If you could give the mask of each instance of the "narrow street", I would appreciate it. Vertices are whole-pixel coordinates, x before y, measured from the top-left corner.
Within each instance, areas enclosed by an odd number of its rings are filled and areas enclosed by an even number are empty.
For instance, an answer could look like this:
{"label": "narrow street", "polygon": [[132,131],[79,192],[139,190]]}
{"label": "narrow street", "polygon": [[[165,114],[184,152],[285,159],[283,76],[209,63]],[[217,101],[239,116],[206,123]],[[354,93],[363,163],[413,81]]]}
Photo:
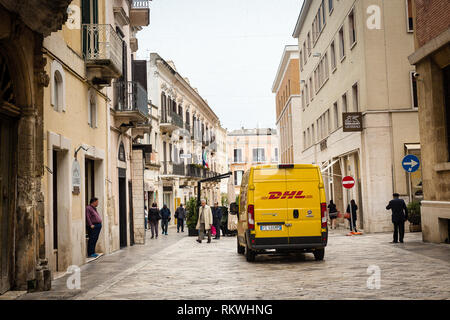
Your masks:
{"label": "narrow street", "polygon": [[[404,244],[390,244],[392,234],[373,234],[350,237],[345,236],[346,230],[333,230],[330,235],[324,262],[315,262],[313,254],[258,256],[255,263],[246,262],[245,257],[236,253],[236,237],[226,237],[207,243],[198,244],[193,237],[188,237],[187,232],[177,233],[175,228],[171,227],[167,236],[161,236],[156,240],[151,240],[148,232],[146,245],[136,245],[102,257],[81,267],[81,290],[69,290],[66,285],[67,275],[52,282],[52,291],[26,294],[19,299],[87,299],[113,300],[128,299],[138,300],[195,299],[208,300],[212,299],[229,300],[252,299],[277,300],[308,299],[447,299],[450,295],[450,248],[444,244],[430,244],[421,242],[421,233],[406,233]],[[381,274],[380,289],[368,289],[367,282],[372,273],[367,272],[368,266],[379,266]]]}

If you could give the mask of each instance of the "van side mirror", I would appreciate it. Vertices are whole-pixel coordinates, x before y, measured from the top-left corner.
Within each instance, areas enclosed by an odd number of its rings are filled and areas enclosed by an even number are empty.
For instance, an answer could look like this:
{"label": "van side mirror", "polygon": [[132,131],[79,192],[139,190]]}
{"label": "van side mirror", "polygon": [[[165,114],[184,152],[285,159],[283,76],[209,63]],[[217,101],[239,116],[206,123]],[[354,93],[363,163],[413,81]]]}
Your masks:
{"label": "van side mirror", "polygon": [[237,203],[233,202],[235,203],[231,203],[230,206],[230,214],[235,215],[237,215],[239,210]]}

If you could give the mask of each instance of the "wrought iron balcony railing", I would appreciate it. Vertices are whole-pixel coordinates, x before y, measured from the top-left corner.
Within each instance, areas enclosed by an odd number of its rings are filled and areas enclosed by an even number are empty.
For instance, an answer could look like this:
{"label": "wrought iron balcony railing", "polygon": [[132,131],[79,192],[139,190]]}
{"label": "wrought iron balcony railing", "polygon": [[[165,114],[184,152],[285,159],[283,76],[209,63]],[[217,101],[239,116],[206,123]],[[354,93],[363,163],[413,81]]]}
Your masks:
{"label": "wrought iron balcony railing", "polygon": [[115,111],[136,111],[140,112],[143,116],[149,116],[148,107],[147,95],[147,91],[138,83],[133,81],[119,81],[114,83],[115,100],[114,107]]}
{"label": "wrought iron balcony railing", "polygon": [[168,112],[164,112],[163,110],[161,121],[161,124],[170,124],[175,126],[179,128],[183,128],[183,121],[182,116],[172,111]]}
{"label": "wrought iron balcony railing", "polygon": [[123,53],[122,48],[122,41],[112,26],[108,24],[82,24],[82,46],[84,58],[88,66],[92,65],[97,66],[108,66],[112,67],[117,75],[120,76],[122,71],[122,57]]}

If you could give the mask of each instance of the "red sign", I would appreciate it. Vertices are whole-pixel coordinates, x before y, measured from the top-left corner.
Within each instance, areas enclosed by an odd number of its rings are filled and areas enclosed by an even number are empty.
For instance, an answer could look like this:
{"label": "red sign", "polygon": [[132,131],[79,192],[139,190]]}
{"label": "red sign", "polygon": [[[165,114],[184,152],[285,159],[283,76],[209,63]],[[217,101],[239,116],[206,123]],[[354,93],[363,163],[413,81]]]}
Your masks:
{"label": "red sign", "polygon": [[343,178],[343,182],[342,183],[344,188],[350,189],[354,187],[355,183],[355,182],[354,178],[350,176],[347,176]]}

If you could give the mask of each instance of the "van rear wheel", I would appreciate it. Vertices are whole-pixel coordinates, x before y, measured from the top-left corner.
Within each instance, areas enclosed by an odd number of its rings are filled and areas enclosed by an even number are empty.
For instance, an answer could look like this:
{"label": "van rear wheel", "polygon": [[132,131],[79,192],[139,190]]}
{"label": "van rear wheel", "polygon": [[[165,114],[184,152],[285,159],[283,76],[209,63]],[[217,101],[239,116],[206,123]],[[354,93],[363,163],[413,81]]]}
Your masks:
{"label": "van rear wheel", "polygon": [[255,260],[256,254],[257,253],[249,248],[248,249],[248,245],[246,245],[245,248],[245,252],[246,260],[249,262],[254,262]]}
{"label": "van rear wheel", "polygon": [[245,247],[244,247],[240,245],[238,237],[237,238],[237,253],[240,254],[244,254],[245,252]]}
{"label": "van rear wheel", "polygon": [[313,253],[316,261],[322,261],[324,259],[325,249],[323,248],[321,249],[316,249]]}

